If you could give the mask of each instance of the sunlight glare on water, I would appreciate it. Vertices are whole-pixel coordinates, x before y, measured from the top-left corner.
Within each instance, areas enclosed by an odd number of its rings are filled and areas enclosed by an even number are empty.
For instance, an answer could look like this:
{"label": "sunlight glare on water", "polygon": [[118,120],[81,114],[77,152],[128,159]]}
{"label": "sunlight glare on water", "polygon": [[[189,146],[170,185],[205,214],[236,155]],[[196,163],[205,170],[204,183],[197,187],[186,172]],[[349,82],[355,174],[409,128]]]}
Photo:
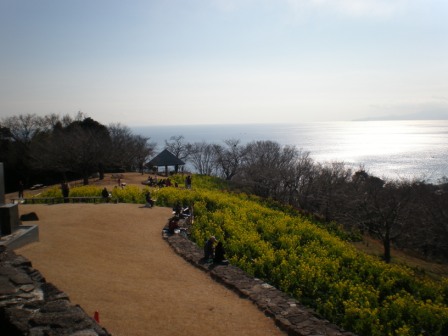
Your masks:
{"label": "sunlight glare on water", "polygon": [[448,121],[370,121],[368,122],[342,122],[320,123],[321,131],[318,136],[312,131],[316,124],[310,125],[310,134],[308,138],[294,131],[296,138],[290,138],[288,142],[297,143],[302,139],[301,147],[305,150],[310,149],[311,156],[318,162],[340,161],[350,164],[355,167],[363,165],[368,170],[377,175],[393,178],[419,178],[433,180],[445,175],[448,157]]}
{"label": "sunlight glare on water", "polygon": [[396,178],[418,178],[435,182],[444,176],[448,176],[448,120],[423,120],[418,121],[358,121],[336,122],[320,122],[293,124],[254,124],[177,126],[136,128],[138,133],[151,137],[151,141],[158,143],[158,150],[163,149],[164,141],[174,135],[183,135],[186,142],[204,142],[222,144],[225,139],[239,139],[243,145],[253,141],[273,140],[283,145],[292,145],[309,153],[315,161],[321,163],[337,161],[345,163],[356,169],[362,166],[370,173],[381,177]]}
{"label": "sunlight glare on water", "polygon": [[357,161],[359,157],[365,156],[366,154],[375,156],[378,155],[390,155],[407,152],[413,152],[421,150],[428,142],[424,135],[418,134],[416,129],[410,125],[404,125],[401,123],[387,123],[381,122],[365,123],[361,122],[355,123],[344,123],[337,129],[329,130],[329,141],[333,142],[336,148],[337,157],[344,158],[349,161]]}

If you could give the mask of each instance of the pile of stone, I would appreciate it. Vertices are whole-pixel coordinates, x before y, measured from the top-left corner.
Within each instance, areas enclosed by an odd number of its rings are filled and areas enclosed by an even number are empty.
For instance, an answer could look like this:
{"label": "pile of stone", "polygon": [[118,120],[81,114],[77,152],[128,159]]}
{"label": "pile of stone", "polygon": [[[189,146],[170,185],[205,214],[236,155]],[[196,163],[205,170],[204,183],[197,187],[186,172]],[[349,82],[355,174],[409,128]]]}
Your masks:
{"label": "pile of stone", "polygon": [[203,257],[203,250],[191,241],[181,235],[164,235],[164,237],[177,254],[181,255],[182,257],[193,265],[204,271],[209,273],[212,278],[235,292],[240,296],[249,299],[262,311],[268,316],[274,319],[277,326],[289,335],[306,336],[316,336],[320,335],[333,336],[355,336],[355,334],[345,331],[335,325],[324,319],[312,310],[303,306],[299,302],[272,286],[259,279],[250,276],[237,267],[230,265],[223,265],[204,262]]}
{"label": "pile of stone", "polygon": [[71,303],[67,295],[59,290],[53,285],[47,282],[40,272],[33,268],[31,262],[22,256],[17,255],[12,251],[0,246],[0,294],[0,335],[17,336],[27,335],[38,336],[63,336],[67,335],[76,336],[111,336],[108,332],[103,328],[80,307]]}

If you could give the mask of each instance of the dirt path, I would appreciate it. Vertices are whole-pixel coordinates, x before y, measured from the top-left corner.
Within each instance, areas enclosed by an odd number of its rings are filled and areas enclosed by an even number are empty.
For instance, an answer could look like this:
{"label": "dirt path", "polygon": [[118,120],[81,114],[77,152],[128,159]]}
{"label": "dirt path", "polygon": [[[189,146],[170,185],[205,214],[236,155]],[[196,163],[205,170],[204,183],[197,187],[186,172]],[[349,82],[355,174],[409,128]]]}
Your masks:
{"label": "dirt path", "polygon": [[91,316],[98,310],[101,324],[115,336],[184,335],[283,335],[268,318],[251,303],[215,282],[206,274],[192,266],[175,254],[161,236],[161,231],[171,213],[170,209],[157,207],[151,210],[134,204],[60,204],[56,205],[19,205],[19,213],[35,212],[39,218],[40,241],[19,249],[17,253],[29,258],[46,279],[68,294],[72,302],[81,306]]}

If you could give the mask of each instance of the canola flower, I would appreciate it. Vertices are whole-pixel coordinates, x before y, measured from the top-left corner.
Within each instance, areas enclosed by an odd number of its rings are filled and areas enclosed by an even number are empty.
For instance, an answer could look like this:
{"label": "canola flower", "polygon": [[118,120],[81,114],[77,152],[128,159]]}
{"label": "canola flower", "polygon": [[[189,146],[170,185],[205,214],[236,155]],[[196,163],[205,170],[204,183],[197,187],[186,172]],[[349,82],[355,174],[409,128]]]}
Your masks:
{"label": "canola flower", "polygon": [[[266,201],[251,195],[224,192],[227,187],[223,181],[209,177],[194,175],[192,190],[182,188],[183,176],[173,176],[181,188],[150,189],[158,205],[171,207],[175,204],[194,205],[195,219],[191,237],[201,247],[208,236],[213,235],[224,242],[230,262],[252,275],[261,278],[314,309],[324,317],[346,329],[365,336],[415,336],[424,335],[441,336],[448,335],[448,278],[437,281],[417,275],[412,269],[402,266],[386,264],[376,258],[358,251],[351,245],[334,234],[332,226],[329,231],[322,225],[280,206],[270,206]],[[113,190],[112,195],[121,202],[143,203],[145,190],[135,186],[128,186],[124,189],[118,188]],[[89,197],[101,192],[101,188],[88,186],[71,189],[71,193],[79,193]],[[59,192],[48,190],[49,194]]]}

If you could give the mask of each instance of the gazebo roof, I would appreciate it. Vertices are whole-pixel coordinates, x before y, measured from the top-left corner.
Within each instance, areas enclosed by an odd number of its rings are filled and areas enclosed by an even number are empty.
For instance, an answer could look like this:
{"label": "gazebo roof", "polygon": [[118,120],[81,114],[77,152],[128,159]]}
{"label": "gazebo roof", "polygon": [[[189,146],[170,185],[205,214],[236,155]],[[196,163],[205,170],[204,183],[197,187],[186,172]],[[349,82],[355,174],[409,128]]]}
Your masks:
{"label": "gazebo roof", "polygon": [[147,166],[168,166],[185,165],[185,162],[178,158],[173,154],[166,149],[165,149],[147,163]]}

